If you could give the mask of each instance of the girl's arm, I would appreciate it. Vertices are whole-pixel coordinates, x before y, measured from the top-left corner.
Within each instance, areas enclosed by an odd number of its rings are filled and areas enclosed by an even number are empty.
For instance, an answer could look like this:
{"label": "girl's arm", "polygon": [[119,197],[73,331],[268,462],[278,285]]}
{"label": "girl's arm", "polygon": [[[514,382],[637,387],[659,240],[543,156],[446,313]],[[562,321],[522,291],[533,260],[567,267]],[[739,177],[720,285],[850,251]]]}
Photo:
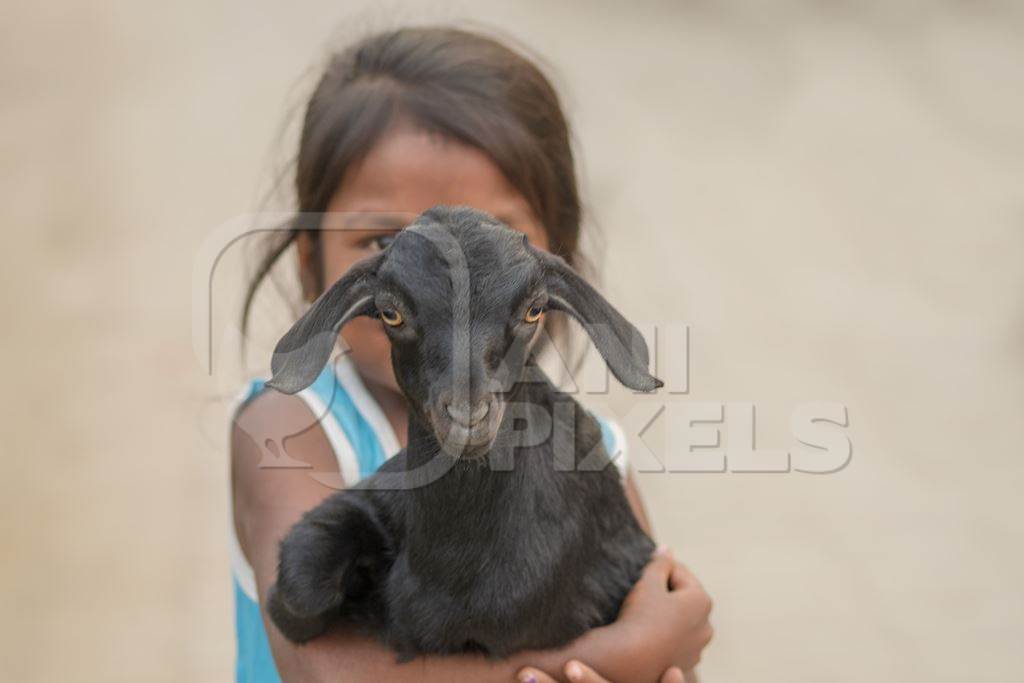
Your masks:
{"label": "girl's arm", "polygon": [[[672,665],[692,669],[711,634],[705,618],[711,603],[692,575],[666,555],[652,563],[625,602],[618,622],[592,630],[562,650],[521,653],[507,660],[493,661],[480,656],[423,657],[398,665],[395,653],[374,639],[339,628],[302,646],[287,641],[261,611],[274,658],[284,682],[311,681],[436,682],[461,680],[510,682],[525,664],[558,676],[570,658],[586,662],[616,683],[653,683]],[[254,569],[261,608],[265,606],[266,591],[275,579],[279,541],[302,515],[333,492],[310,475],[338,470],[330,445],[311,412],[299,398],[266,391],[242,409],[233,427],[231,440],[233,499],[237,533],[242,549]]]}

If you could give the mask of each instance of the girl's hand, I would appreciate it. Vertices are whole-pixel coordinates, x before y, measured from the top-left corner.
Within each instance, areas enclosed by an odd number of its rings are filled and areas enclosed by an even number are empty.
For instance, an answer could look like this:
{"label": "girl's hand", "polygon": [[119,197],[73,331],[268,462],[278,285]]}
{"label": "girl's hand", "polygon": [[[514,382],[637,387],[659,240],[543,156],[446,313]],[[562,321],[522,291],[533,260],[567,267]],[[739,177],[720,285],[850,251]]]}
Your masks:
{"label": "girl's hand", "polygon": [[[572,683],[612,683],[581,662],[573,660],[566,664],[564,671],[566,678]],[[518,677],[521,683],[558,683],[555,679],[536,669],[528,668],[520,672]],[[681,670],[677,667],[670,667],[661,677],[657,683],[684,683],[685,679]]]}
{"label": "girl's hand", "polygon": [[690,671],[699,663],[702,652],[714,635],[709,620],[713,602],[698,580],[684,565],[676,561],[666,546],[660,546],[638,582],[626,597],[616,623],[634,628],[634,642],[644,652],[669,656],[669,664],[677,666],[684,671]]}
{"label": "girl's hand", "polygon": [[[589,641],[580,653],[591,652],[582,658],[596,663],[614,679],[612,683],[641,680],[645,683],[685,680],[675,675],[676,671],[689,672],[699,663],[702,651],[714,634],[708,619],[712,605],[710,598],[694,575],[683,565],[675,561],[667,548],[660,547],[623,603],[618,619],[612,624],[589,632],[578,643]],[[565,674],[570,681],[600,681],[605,680],[576,660],[565,663]],[[535,665],[519,671],[519,681],[532,674],[539,682],[553,680]],[[583,677],[574,678],[569,674],[573,664],[579,665]],[[629,653],[627,661],[622,661],[610,653],[620,650]]]}

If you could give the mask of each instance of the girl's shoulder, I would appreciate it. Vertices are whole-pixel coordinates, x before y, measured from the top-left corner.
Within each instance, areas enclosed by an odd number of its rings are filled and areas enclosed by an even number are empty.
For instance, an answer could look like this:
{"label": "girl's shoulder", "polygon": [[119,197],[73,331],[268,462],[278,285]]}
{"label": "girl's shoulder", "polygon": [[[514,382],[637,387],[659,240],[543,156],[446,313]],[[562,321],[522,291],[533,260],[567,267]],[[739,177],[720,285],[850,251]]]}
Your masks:
{"label": "girl's shoulder", "polygon": [[385,460],[399,451],[399,444],[384,414],[370,395],[349,360],[341,355],[326,367],[309,387],[291,396],[267,389],[265,379],[252,379],[239,395],[235,413],[235,423],[270,421],[282,439],[311,431],[320,433],[332,452],[342,478],[350,486],[375,471]]}
{"label": "girl's shoulder", "polygon": [[[316,428],[320,421],[315,413],[301,397],[263,389],[264,380],[252,380],[237,400],[232,413],[230,439],[232,456],[254,458],[263,465],[282,467],[289,453],[300,453],[305,466],[317,468],[331,466],[335,460],[332,448],[323,431]],[[289,447],[287,452],[283,449],[287,441]]]}

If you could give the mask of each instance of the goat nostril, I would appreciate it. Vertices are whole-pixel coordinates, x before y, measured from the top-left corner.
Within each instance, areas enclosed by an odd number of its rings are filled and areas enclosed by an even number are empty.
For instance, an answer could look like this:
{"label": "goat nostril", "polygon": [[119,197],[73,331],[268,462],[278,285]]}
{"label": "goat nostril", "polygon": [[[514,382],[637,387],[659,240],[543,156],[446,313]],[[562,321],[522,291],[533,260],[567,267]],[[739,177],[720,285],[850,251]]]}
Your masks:
{"label": "goat nostril", "polygon": [[475,405],[450,403],[445,406],[447,412],[450,417],[457,422],[465,426],[472,426],[484,419],[488,413],[490,405],[488,401],[481,401]]}

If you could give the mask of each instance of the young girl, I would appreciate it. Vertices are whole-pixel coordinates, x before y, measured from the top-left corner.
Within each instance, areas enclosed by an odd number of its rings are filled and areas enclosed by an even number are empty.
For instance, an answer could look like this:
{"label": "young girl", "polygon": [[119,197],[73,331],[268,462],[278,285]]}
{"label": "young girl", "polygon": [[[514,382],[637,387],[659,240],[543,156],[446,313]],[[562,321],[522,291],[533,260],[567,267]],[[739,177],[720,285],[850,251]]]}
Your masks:
{"label": "young girl", "polygon": [[[303,125],[296,172],[299,218],[269,254],[250,289],[244,318],[261,279],[280,256],[294,244],[303,294],[310,301],[358,260],[386,246],[394,233],[419,213],[435,204],[470,205],[491,213],[541,247],[579,266],[581,210],[567,124],[551,84],[531,62],[491,38],[451,28],[416,28],[374,35],[332,59],[309,102]],[[343,327],[344,346],[352,350],[330,364],[311,387],[294,396],[263,390],[262,382],[254,382],[236,415],[231,438],[234,530],[233,556],[238,646],[237,681],[247,683],[278,681],[545,681],[551,672],[576,681],[682,681],[682,671],[693,669],[710,637],[710,600],[693,575],[661,549],[627,599],[616,623],[591,631],[560,651],[522,653],[507,661],[490,661],[475,655],[424,658],[398,665],[394,654],[370,637],[338,629],[301,647],[288,642],[266,618],[262,603],[275,576],[279,540],[300,517],[340,486],[353,485],[405,445],[407,407],[392,375],[388,341],[377,320],[361,317]],[[604,421],[605,443],[619,465],[625,462],[625,443],[615,425]],[[639,521],[650,531],[632,476],[623,468],[624,485]]]}

